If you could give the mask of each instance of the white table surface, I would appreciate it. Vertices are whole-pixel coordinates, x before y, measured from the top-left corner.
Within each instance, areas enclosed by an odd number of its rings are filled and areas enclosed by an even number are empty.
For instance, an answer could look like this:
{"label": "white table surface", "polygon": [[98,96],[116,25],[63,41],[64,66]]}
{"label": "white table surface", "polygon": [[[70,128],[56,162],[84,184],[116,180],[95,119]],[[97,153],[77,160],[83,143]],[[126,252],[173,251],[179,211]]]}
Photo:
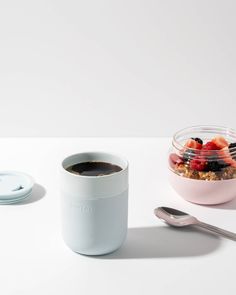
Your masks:
{"label": "white table surface", "polygon": [[[189,203],[180,198],[168,184],[166,159],[170,139],[166,138],[159,139],[151,138],[140,139],[124,138],[9,138],[0,140],[0,170],[17,170],[25,172],[33,176],[37,182],[31,199],[17,205],[0,205],[0,295],[55,294],[59,295],[98,294],[136,294],[236,294],[235,280],[236,242],[195,231],[169,228],[153,215],[153,209],[161,205],[172,206],[193,214],[204,221],[236,232],[236,200],[224,205],[208,207],[200,206]],[[60,226],[59,169],[60,161],[69,154],[88,150],[100,150],[120,153],[127,157],[130,163],[129,227],[127,240],[121,249],[110,255],[98,257],[87,257],[72,252],[64,243],[61,237]]]}

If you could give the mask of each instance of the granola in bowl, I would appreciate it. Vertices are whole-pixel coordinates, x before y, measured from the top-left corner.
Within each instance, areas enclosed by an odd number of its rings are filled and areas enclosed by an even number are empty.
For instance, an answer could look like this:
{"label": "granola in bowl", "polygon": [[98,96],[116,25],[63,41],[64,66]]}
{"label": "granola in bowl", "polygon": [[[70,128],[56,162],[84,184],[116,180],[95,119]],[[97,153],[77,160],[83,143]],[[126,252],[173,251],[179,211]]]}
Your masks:
{"label": "granola in bowl", "polygon": [[226,127],[201,125],[186,128],[179,131],[173,136],[172,145],[169,152],[169,181],[172,187],[181,197],[190,202],[205,205],[214,205],[228,202],[236,197],[236,131]]}
{"label": "granola in bowl", "polygon": [[213,180],[222,180],[236,178],[236,143],[228,143],[226,139],[222,136],[218,136],[204,143],[202,139],[198,138],[192,138],[188,139],[184,146],[181,150],[176,153],[171,153],[169,156],[169,163],[172,171],[181,176],[193,179],[210,181]]}

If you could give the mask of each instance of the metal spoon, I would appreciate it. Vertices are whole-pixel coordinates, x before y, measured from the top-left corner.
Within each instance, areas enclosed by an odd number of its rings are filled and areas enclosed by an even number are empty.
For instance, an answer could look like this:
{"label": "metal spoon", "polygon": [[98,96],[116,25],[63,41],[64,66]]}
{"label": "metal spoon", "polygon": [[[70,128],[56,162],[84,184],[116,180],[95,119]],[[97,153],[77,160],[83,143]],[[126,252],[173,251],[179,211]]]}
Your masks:
{"label": "metal spoon", "polygon": [[179,227],[190,226],[192,225],[200,227],[208,230],[215,233],[223,236],[232,240],[236,241],[236,234],[232,232],[224,230],[215,226],[210,225],[200,221],[196,218],[188,214],[178,210],[172,208],[166,207],[159,207],[154,210],[154,214],[159,218],[165,222],[172,226]]}

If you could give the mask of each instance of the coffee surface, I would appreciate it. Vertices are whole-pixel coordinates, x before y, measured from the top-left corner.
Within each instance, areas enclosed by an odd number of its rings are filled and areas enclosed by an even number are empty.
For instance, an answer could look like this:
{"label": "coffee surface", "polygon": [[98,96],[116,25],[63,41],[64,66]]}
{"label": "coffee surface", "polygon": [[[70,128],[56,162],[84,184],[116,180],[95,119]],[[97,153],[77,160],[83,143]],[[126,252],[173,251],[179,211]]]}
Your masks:
{"label": "coffee surface", "polygon": [[66,170],[72,173],[81,175],[86,176],[97,176],[108,175],[121,171],[122,169],[120,166],[105,162],[97,162],[90,161],[92,162],[86,162],[78,163],[68,167]]}

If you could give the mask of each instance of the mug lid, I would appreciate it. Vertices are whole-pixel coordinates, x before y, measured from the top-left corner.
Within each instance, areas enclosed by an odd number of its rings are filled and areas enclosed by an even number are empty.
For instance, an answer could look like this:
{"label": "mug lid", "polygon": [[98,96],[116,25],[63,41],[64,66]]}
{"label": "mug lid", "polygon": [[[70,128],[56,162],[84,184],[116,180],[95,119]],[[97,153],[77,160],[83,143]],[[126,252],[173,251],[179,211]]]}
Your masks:
{"label": "mug lid", "polygon": [[30,196],[31,194],[34,183],[34,181],[32,177],[24,173],[15,171],[0,171],[0,205],[3,204],[7,204],[16,203],[21,201]]}

